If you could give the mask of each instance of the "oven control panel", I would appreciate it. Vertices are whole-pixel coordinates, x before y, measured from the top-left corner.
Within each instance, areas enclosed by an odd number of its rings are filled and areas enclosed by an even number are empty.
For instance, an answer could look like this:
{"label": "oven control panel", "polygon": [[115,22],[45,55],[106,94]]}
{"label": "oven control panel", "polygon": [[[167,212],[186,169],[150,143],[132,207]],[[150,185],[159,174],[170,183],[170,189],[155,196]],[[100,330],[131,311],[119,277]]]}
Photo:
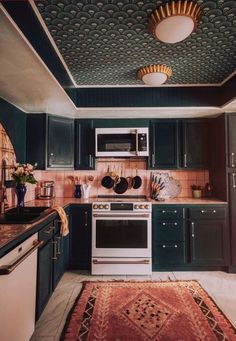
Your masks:
{"label": "oven control panel", "polygon": [[92,205],[93,211],[114,211],[112,212],[118,211],[122,211],[135,212],[139,211],[146,212],[150,212],[151,210],[151,203],[143,202],[94,202]]}

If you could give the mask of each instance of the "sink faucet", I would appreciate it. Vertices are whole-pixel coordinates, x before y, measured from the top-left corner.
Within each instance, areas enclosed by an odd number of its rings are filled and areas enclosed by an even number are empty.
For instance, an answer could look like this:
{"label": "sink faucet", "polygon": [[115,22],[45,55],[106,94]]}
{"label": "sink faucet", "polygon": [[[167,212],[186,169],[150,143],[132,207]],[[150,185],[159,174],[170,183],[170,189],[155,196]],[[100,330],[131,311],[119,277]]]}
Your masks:
{"label": "sink faucet", "polygon": [[0,213],[3,214],[4,214],[6,208],[8,208],[8,204],[6,188],[5,184],[6,176],[6,170],[7,164],[6,166],[6,162],[3,158],[2,163],[1,179],[0,196],[0,204],[1,202],[0,209]]}

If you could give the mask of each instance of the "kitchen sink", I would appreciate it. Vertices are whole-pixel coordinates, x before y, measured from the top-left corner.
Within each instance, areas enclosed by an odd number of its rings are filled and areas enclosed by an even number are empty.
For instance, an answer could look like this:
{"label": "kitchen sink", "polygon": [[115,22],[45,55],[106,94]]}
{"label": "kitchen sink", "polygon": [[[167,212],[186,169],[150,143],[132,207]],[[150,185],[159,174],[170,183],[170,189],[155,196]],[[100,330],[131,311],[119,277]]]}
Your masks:
{"label": "kitchen sink", "polygon": [[0,224],[10,224],[19,223],[17,224],[24,223],[31,223],[33,222],[45,214],[48,209],[50,209],[50,208],[46,206],[40,207],[36,207],[32,206],[34,207],[24,207],[20,208],[16,207],[8,210],[5,213],[0,219]]}

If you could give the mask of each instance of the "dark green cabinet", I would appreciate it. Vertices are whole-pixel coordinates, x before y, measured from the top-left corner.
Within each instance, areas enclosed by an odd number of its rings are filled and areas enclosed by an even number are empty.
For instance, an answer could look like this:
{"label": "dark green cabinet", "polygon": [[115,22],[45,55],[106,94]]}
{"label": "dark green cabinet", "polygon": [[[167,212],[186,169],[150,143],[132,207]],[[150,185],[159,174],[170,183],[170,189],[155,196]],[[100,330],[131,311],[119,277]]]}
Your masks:
{"label": "dark green cabinet", "polygon": [[72,119],[44,114],[27,114],[26,145],[26,160],[30,163],[38,163],[38,169],[68,168],[69,169],[74,167],[74,120]]}
{"label": "dark green cabinet", "polygon": [[172,205],[168,206],[164,205],[163,206],[153,205],[152,212],[152,250],[153,270],[156,271],[163,267],[183,265],[186,261],[185,227],[185,222],[184,218],[185,214],[185,209],[182,207]]}
{"label": "dark green cabinet", "polygon": [[227,207],[222,205],[212,206],[208,205],[200,206],[195,205],[193,206],[158,205],[153,205],[152,216],[152,227],[153,241],[152,245],[153,263],[153,270],[156,271],[165,269],[170,271],[179,269],[181,270],[188,269],[192,270],[200,268],[205,270],[218,267],[220,269],[229,265],[229,255],[227,215]]}
{"label": "dark green cabinet", "polygon": [[227,132],[228,130],[228,167],[231,168],[236,168],[236,126],[236,114],[232,114],[234,113],[227,115],[227,123],[228,127]]}
{"label": "dark green cabinet", "polygon": [[207,165],[207,124],[208,120],[191,119],[187,120],[183,120],[181,123],[181,137],[180,168],[205,168]]}
{"label": "dark green cabinet", "polygon": [[91,266],[91,240],[92,218],[92,209],[90,204],[82,204],[80,205],[71,205],[71,222],[70,245],[70,253],[69,268],[75,269],[90,270]]}
{"label": "dark green cabinet", "polygon": [[189,223],[190,257],[190,261],[192,265],[207,266],[223,266],[228,265],[228,232],[226,216],[227,218],[227,208],[220,205],[218,206],[200,206],[192,208],[189,208]]}
{"label": "dark green cabinet", "polygon": [[152,120],[150,127],[150,145],[149,168],[152,169],[172,169],[177,168],[178,164],[178,122],[175,120]]}
{"label": "dark green cabinet", "polygon": [[74,168],[74,120],[62,117],[48,116],[48,136],[47,159],[47,167],[52,168]]}
{"label": "dark green cabinet", "polygon": [[230,172],[228,181],[229,187],[228,185],[229,193],[229,204],[230,202],[229,209],[230,231],[231,254],[231,264],[235,269],[236,271],[236,172]]}
{"label": "dark green cabinet", "polygon": [[95,169],[95,132],[93,124],[93,120],[84,119],[80,119],[75,121],[75,169],[79,169],[86,170]]}
{"label": "dark green cabinet", "polygon": [[53,291],[58,283],[66,268],[68,264],[68,260],[69,236],[62,237],[60,233],[60,220],[57,218],[46,224],[39,232],[39,240],[44,242],[39,250],[38,255],[37,278],[37,286],[36,309],[36,319],[39,318],[47,303]]}
{"label": "dark green cabinet", "polygon": [[207,168],[207,158],[208,154],[207,141],[208,119],[188,119],[176,120],[171,119],[167,120],[150,120],[150,144],[149,167],[151,169],[172,169],[181,168],[190,169]]}

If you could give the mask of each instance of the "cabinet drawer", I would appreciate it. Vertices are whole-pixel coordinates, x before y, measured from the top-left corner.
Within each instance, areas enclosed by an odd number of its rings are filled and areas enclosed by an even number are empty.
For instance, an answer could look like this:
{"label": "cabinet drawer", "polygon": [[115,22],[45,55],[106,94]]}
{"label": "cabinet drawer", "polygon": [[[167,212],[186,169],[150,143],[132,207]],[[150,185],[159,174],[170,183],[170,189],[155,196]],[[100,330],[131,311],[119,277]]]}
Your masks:
{"label": "cabinet drawer", "polygon": [[175,207],[175,206],[173,207],[161,207],[155,208],[155,220],[158,221],[163,221],[169,219],[167,220],[183,219],[184,217],[184,208]]}
{"label": "cabinet drawer", "polygon": [[159,222],[154,225],[153,230],[153,234],[155,241],[163,241],[161,242],[170,241],[183,241],[184,239],[184,224],[183,220],[179,220],[171,221],[167,220],[165,221]]}
{"label": "cabinet drawer", "polygon": [[206,206],[208,207],[201,206],[203,207],[195,208],[190,208],[189,211],[189,218],[192,219],[225,219],[226,215],[226,208],[224,207],[219,207],[215,206],[213,207]]}
{"label": "cabinet drawer", "polygon": [[52,222],[51,222],[45,226],[41,231],[40,229],[38,236],[39,234],[39,240],[46,242],[51,239],[55,232],[55,225],[53,220]]}
{"label": "cabinet drawer", "polygon": [[162,243],[155,246],[154,245],[153,255],[153,259],[155,264],[163,264],[161,265],[170,264],[181,264],[185,263],[185,258],[186,260],[185,253],[185,244],[180,242],[168,242],[166,243]]}

